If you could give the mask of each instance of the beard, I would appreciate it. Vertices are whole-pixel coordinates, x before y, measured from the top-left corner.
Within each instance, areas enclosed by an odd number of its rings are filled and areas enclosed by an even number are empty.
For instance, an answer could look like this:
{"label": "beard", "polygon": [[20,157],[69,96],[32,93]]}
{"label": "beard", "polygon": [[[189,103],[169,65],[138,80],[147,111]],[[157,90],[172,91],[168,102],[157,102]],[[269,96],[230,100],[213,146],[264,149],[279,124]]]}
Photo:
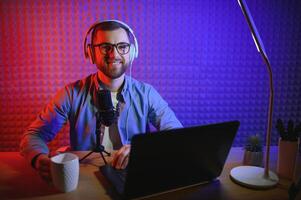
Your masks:
{"label": "beard", "polygon": [[127,69],[129,64],[121,61],[117,65],[112,63],[113,62],[109,62],[105,61],[102,65],[97,65],[97,68],[105,75],[109,78],[112,79],[116,79],[120,77],[125,73]]}

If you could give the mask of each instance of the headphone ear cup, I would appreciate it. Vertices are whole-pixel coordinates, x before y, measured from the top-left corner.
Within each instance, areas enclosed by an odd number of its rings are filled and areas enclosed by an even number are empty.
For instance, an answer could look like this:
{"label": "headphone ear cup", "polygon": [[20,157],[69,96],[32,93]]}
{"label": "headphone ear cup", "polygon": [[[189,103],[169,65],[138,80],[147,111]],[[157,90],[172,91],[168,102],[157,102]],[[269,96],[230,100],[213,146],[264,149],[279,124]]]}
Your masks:
{"label": "headphone ear cup", "polygon": [[87,51],[88,57],[90,61],[91,64],[94,64],[94,54],[90,44],[88,45],[87,46]]}
{"label": "headphone ear cup", "polygon": [[135,57],[136,49],[135,50],[135,45],[131,44],[130,49],[130,60],[132,63]]}

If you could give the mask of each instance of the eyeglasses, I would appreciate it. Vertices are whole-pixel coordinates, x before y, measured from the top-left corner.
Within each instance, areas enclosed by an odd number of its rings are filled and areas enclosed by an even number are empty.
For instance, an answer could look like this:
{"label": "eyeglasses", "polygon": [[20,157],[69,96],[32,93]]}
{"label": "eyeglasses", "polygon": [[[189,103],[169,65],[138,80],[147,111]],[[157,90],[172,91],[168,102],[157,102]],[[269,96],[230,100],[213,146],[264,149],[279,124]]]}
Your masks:
{"label": "eyeglasses", "polygon": [[128,53],[130,49],[130,44],[128,43],[122,42],[120,43],[115,44],[107,43],[103,43],[95,45],[92,46],[97,47],[98,47],[101,53],[105,55],[106,55],[112,52],[114,47],[115,47],[118,53],[122,55],[124,55]]}

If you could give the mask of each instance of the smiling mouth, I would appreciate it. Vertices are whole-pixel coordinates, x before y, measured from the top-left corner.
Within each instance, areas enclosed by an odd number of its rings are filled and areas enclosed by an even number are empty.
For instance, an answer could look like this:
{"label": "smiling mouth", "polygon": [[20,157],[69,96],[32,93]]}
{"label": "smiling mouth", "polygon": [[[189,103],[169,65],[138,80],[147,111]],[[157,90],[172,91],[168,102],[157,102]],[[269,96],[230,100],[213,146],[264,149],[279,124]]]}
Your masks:
{"label": "smiling mouth", "polygon": [[107,61],[108,64],[117,65],[118,64],[122,64],[122,61],[118,60],[114,60],[116,61]]}

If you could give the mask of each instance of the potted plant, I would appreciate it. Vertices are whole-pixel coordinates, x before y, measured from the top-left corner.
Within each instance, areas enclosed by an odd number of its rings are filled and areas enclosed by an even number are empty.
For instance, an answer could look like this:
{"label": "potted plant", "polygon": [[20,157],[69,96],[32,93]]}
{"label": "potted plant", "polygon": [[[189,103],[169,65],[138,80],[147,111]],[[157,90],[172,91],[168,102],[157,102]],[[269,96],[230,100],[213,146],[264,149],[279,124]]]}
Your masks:
{"label": "potted plant", "polygon": [[247,142],[245,146],[245,150],[244,154],[243,163],[245,165],[258,166],[262,166],[263,162],[263,146],[262,141],[260,135],[256,134],[257,135],[252,135],[248,137]]}
{"label": "potted plant", "polygon": [[298,151],[299,143],[299,135],[301,132],[301,123],[299,123],[295,128],[294,124],[295,123],[291,120],[288,121],[287,128],[285,128],[283,121],[280,119],[278,119],[276,125],[277,130],[280,136],[278,144],[278,152],[277,171],[278,175],[284,178],[293,179],[294,175],[295,168]]}

